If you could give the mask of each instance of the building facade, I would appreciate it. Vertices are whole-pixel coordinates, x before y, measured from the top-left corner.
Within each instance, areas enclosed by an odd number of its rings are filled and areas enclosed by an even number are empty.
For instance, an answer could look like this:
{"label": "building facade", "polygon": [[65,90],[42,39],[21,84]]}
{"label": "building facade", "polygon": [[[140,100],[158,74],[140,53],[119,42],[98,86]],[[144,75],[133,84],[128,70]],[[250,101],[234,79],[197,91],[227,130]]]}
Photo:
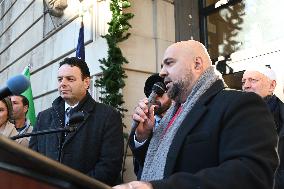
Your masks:
{"label": "building facade", "polygon": [[[138,100],[144,98],[143,87],[146,79],[151,73],[159,72],[164,51],[168,46],[176,41],[192,39],[201,41],[209,49],[210,55],[214,63],[220,63],[221,71],[226,75],[243,71],[248,64],[261,64],[268,65],[275,70],[278,77],[277,95],[283,100],[284,67],[282,62],[283,54],[284,28],[279,13],[284,5],[282,1],[272,0],[260,0],[256,2],[247,0],[131,0],[132,7],[124,11],[132,12],[135,16],[130,22],[132,26],[130,30],[131,36],[128,40],[120,44],[123,54],[130,63],[124,66],[127,75],[126,86],[122,91],[125,102],[125,108],[129,110],[125,115],[124,122],[128,127],[125,132],[130,130],[132,112]],[[83,12],[83,19],[85,27],[85,43],[86,61],[90,68],[93,82],[101,74],[99,59],[106,57],[108,48],[106,42],[101,36],[107,33],[108,27],[107,23],[111,17],[109,6],[110,0],[58,0],[0,0],[0,83],[3,87],[7,79],[22,72],[26,66],[31,65],[31,82],[33,93],[36,113],[50,107],[53,100],[58,96],[57,87],[57,75],[58,63],[67,57],[74,56],[77,43],[81,19],[78,13]],[[132,172],[132,158],[127,157],[126,180],[131,180],[135,178]],[[90,90],[93,97],[98,100],[100,90],[92,86]],[[225,69],[222,70],[222,63],[225,63]]]}

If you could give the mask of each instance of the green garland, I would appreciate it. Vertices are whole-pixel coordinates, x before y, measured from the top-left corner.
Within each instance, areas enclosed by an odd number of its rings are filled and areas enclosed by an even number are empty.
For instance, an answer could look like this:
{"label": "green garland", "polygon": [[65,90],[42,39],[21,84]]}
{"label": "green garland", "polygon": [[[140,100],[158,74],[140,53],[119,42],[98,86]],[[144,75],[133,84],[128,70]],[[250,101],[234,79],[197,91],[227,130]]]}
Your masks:
{"label": "green garland", "polygon": [[117,109],[121,114],[124,118],[124,112],[128,111],[123,107],[124,101],[121,93],[121,89],[124,88],[125,84],[124,80],[127,76],[123,68],[123,64],[128,62],[122,53],[120,49],[117,44],[128,39],[131,34],[127,32],[131,27],[130,23],[129,25],[129,20],[135,16],[131,13],[123,13],[123,9],[129,8],[131,6],[129,0],[111,0],[110,7],[111,12],[112,10],[112,18],[108,25],[109,25],[108,34],[101,36],[106,39],[109,48],[108,51],[108,55],[107,59],[103,58],[104,59],[98,61],[102,64],[100,67],[102,70],[102,77],[96,81],[95,86],[102,88],[101,93],[103,97],[99,98],[102,102],[111,106]]}

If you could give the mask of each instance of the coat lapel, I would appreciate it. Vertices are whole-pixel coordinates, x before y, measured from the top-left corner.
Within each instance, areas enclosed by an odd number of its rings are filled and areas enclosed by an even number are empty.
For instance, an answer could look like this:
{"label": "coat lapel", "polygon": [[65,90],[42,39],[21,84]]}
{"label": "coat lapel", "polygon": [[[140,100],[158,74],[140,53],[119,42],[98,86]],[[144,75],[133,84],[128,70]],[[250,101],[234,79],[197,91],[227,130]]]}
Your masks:
{"label": "coat lapel", "polygon": [[81,128],[85,125],[86,121],[88,118],[90,114],[87,112],[83,111],[84,115],[84,119],[82,123],[80,123],[75,127],[77,127],[75,131],[70,133],[67,135],[65,140],[63,144],[63,147],[72,140],[72,139],[80,129],[83,129]]}
{"label": "coat lapel", "polygon": [[87,121],[91,111],[94,111],[95,106],[95,102],[89,94],[88,92],[86,96],[79,104],[78,107],[74,108],[74,112],[82,111],[84,114],[84,119],[82,123],[78,124],[76,131],[73,132],[68,134],[65,139],[64,144],[63,142],[63,147],[69,143],[79,131],[80,130],[83,128],[86,122]]}
{"label": "coat lapel", "polygon": [[190,131],[195,127],[202,116],[206,113],[207,109],[205,106],[200,106],[197,108],[193,108],[195,109],[190,112],[190,115],[187,115],[185,119],[183,121],[175,136],[175,138],[173,141],[169,150],[166,162],[166,165],[164,173],[165,176],[170,175],[170,174],[174,168],[175,164],[176,164],[176,160],[184,140]]}
{"label": "coat lapel", "polygon": [[[54,119],[55,124],[51,124],[51,129],[65,128],[64,127],[65,112],[64,105],[64,100],[60,97],[58,97],[53,103],[54,115],[52,116]],[[56,134],[57,136],[58,141],[60,141],[62,136],[62,133],[60,132]]]}
{"label": "coat lapel", "polygon": [[207,107],[207,103],[219,92],[223,89],[224,89],[224,85],[222,81],[218,80],[205,92],[194,106],[194,107],[187,116],[186,116],[177,132],[173,141],[170,147],[167,158],[166,163],[164,174],[165,177],[167,177],[173,172],[179,152],[187,135],[191,132],[192,129],[198,125],[199,121],[206,113],[208,109]]}

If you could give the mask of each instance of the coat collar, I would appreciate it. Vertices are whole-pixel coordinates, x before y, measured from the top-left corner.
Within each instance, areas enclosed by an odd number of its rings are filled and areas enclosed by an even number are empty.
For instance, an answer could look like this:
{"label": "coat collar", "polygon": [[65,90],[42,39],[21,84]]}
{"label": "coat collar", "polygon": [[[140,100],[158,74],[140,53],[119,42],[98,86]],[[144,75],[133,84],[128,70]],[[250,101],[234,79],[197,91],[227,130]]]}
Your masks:
{"label": "coat collar", "polygon": [[[84,97],[74,109],[74,111],[83,111],[88,112],[92,110],[95,103],[95,102],[92,98],[90,94],[87,92],[86,96]],[[63,98],[61,97],[59,97],[55,99],[52,104],[52,107],[60,113],[63,114],[60,116],[64,115],[65,111],[65,102]]]}
{"label": "coat collar", "polygon": [[169,150],[166,162],[166,168],[165,166],[164,176],[167,177],[171,174],[174,169],[175,163],[176,165],[176,160],[184,140],[190,131],[196,126],[198,122],[204,115],[207,111],[207,105],[209,101],[221,91],[225,88],[224,84],[222,80],[217,80],[200,98],[194,106],[192,110],[190,111],[190,115],[187,115],[181,124],[180,128],[178,130]]}
{"label": "coat collar", "polygon": [[[86,121],[90,114],[90,112],[94,110],[96,102],[93,99],[89,93],[87,93],[85,97],[80,101],[78,105],[71,110],[71,114],[72,116],[72,112],[76,112],[81,111],[84,113],[84,118],[83,122],[77,125],[77,128],[75,132],[69,133],[65,139],[65,142],[63,143],[63,147],[68,143],[84,125]],[[61,98],[63,97],[59,97],[53,101],[52,106],[55,112],[56,116],[58,119],[56,119],[54,127],[57,128],[58,128],[58,124],[60,127],[64,127],[65,111],[65,107],[64,109],[65,101]],[[62,134],[58,132],[57,136],[60,142]]]}

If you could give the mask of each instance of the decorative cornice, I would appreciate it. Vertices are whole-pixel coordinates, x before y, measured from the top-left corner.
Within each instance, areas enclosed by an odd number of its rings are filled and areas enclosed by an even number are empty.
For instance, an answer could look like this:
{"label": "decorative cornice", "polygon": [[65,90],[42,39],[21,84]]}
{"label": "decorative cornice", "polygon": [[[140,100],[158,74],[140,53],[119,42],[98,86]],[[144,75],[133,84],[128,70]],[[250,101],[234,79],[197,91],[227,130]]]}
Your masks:
{"label": "decorative cornice", "polygon": [[67,8],[68,4],[67,5],[67,0],[44,0],[47,7],[48,11],[52,16],[59,17],[63,16],[64,12],[64,9]]}

